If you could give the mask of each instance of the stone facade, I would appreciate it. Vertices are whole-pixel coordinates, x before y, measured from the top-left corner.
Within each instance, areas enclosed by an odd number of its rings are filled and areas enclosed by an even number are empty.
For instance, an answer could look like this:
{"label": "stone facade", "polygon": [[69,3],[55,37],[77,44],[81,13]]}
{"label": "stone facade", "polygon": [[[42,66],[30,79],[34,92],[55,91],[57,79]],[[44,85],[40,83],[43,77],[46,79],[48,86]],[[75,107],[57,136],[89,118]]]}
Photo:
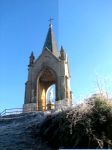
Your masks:
{"label": "stone facade", "polygon": [[48,33],[46,39],[41,55],[36,59],[35,58],[33,52],[31,54],[28,69],[28,79],[25,85],[25,98],[23,108],[24,112],[31,111],[35,111],[37,110],[44,111],[47,109],[46,98],[46,94],[47,90],[51,85],[55,84],[56,88],[56,100],[55,105],[59,105],[59,101],[62,100],[66,99],[67,102],[68,100],[69,105],[72,105],[72,96],[70,86],[70,74],[68,60],[66,53],[65,54],[64,50],[62,46],[60,52],[58,52],[57,46],[53,31],[52,30],[52,26],[50,23]]}

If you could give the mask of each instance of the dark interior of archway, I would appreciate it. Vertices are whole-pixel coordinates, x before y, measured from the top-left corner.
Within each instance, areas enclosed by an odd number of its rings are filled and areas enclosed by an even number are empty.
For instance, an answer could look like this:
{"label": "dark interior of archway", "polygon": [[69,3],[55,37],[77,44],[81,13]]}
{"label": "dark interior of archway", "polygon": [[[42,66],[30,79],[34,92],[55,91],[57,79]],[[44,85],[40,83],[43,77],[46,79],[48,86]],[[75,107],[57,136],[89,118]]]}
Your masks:
{"label": "dark interior of archway", "polygon": [[55,82],[55,77],[53,73],[51,73],[53,72],[47,69],[43,72],[43,73],[40,78],[40,81],[45,82]]}

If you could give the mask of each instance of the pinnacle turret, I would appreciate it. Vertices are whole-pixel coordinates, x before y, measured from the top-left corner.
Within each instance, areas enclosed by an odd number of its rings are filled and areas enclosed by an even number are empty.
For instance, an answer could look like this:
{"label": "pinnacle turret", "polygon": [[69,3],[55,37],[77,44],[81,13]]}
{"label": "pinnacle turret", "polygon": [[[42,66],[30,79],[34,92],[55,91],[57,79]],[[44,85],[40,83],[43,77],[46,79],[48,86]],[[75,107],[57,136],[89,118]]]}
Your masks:
{"label": "pinnacle turret", "polygon": [[27,66],[31,66],[34,62],[35,58],[33,51],[32,51],[30,56],[29,59],[29,65]]}
{"label": "pinnacle turret", "polygon": [[66,58],[65,52],[63,46],[61,46],[60,55],[60,59],[65,60]]}

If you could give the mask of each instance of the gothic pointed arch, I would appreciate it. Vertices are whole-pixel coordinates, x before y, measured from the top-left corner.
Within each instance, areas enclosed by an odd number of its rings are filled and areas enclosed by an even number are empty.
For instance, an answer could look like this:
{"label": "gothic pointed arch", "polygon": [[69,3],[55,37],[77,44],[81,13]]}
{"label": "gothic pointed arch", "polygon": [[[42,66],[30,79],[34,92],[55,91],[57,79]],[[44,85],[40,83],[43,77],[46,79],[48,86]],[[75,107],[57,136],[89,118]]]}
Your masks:
{"label": "gothic pointed arch", "polygon": [[[57,88],[57,76],[55,71],[51,68],[47,66],[46,67],[42,69],[39,73],[37,77],[37,81],[36,84],[37,82],[36,91],[36,95],[38,98],[38,103],[37,101],[38,109],[39,110],[46,110],[46,101],[47,101],[46,97],[47,91],[50,86],[54,84]],[[57,92],[58,91],[54,92],[57,93]]]}

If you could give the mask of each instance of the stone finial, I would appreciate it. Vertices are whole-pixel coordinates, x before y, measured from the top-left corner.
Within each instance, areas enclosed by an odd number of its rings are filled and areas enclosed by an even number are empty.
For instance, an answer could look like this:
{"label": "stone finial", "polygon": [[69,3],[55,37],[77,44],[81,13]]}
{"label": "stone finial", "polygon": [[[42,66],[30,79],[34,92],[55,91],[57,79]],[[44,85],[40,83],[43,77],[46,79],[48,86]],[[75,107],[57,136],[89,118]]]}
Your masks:
{"label": "stone finial", "polygon": [[33,51],[32,51],[30,56],[29,59],[29,66],[28,64],[29,68],[32,64],[34,64],[35,57]]}
{"label": "stone finial", "polygon": [[60,58],[61,60],[65,60],[66,59],[65,52],[63,48],[63,46],[61,46],[60,54]]}

